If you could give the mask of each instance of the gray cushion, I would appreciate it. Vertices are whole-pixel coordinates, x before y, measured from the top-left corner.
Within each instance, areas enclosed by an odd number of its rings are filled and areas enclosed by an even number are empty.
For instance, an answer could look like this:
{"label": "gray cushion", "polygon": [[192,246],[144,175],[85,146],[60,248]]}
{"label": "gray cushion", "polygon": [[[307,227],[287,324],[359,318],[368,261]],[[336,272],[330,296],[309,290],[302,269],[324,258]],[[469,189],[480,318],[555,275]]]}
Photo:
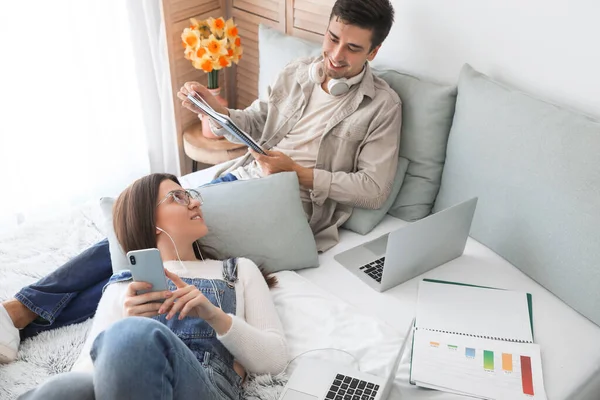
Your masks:
{"label": "gray cushion", "polygon": [[600,244],[600,163],[600,122],[558,106],[544,102],[494,81],[466,65],[460,75],[456,112],[448,143],[446,163],[440,192],[434,209],[439,210],[472,196],[480,196],[471,232],[473,237],[495,251],[596,324],[600,324]]}
{"label": "gray cushion", "polygon": [[321,47],[320,43],[311,42],[300,38],[286,35],[270,27],[260,24],[258,33],[259,41],[259,83],[258,88],[259,94],[259,98],[265,101],[268,99],[267,90],[268,86],[272,84],[276,78],[286,65],[297,58],[308,57],[315,57],[321,55]]}
{"label": "gray cushion", "polygon": [[351,216],[342,226],[342,227],[364,235],[368,233],[377,226],[378,223],[383,219],[395,200],[399,192],[404,180],[409,162],[406,158],[400,157],[398,164],[397,171],[391,193],[386,201],[381,208],[376,210],[360,208],[354,208]]}
{"label": "gray cushion", "polygon": [[[318,255],[314,238],[303,209],[300,198],[298,179],[295,173],[286,172],[260,179],[231,182],[199,187],[204,200],[202,208],[209,233],[200,240],[201,244],[210,247],[220,260],[233,256],[250,258],[267,272],[305,268],[318,266]],[[114,271],[127,268],[127,261],[114,236],[114,232],[110,223],[109,244]],[[112,220],[112,207],[102,207],[106,218]],[[104,202],[109,202],[105,197]]]}
{"label": "gray cushion", "polygon": [[404,182],[396,199],[388,213],[403,220],[412,221],[422,218],[430,214],[439,189],[444,164],[447,141],[453,116],[456,97],[456,87],[442,85],[393,71],[385,71],[377,74],[382,78],[397,92],[402,100],[402,109],[403,117],[400,150],[400,156],[410,161]]}

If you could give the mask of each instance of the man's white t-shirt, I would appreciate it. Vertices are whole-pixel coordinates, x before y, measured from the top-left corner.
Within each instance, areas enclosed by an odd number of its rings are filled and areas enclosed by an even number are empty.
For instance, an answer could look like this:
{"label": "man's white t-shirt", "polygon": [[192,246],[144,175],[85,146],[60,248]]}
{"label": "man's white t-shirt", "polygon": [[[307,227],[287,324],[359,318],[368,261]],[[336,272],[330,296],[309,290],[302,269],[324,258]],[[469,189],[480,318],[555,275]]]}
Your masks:
{"label": "man's white t-shirt", "polygon": [[[355,84],[345,95],[334,96],[324,91],[320,85],[316,85],[300,119],[291,131],[272,150],[279,151],[287,155],[300,165],[307,168],[315,168],[320,141],[325,131],[327,124],[337,110],[343,99],[359,86]],[[231,173],[240,180],[244,180],[264,177],[260,164],[255,160],[247,165],[239,168]],[[309,217],[312,213],[312,203],[310,197],[309,190],[301,187],[300,193],[305,212]]]}

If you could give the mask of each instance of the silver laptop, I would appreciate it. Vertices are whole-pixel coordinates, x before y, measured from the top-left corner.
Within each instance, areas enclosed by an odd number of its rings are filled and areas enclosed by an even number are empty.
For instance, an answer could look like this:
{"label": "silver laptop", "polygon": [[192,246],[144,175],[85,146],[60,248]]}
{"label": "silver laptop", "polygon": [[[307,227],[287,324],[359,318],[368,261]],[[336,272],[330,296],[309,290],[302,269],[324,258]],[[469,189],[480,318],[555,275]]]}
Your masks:
{"label": "silver laptop", "polygon": [[382,292],[456,258],[463,253],[469,233],[477,202],[476,197],[426,217],[380,237],[374,240],[343,252],[334,256],[335,260],[377,291]]}
{"label": "silver laptop", "polygon": [[403,343],[397,355],[392,369],[387,377],[381,377],[360,371],[359,369],[348,365],[321,360],[309,359],[301,360],[288,381],[281,395],[278,400],[340,400],[349,399],[372,400],[386,400],[392,387],[397,369],[407,344],[410,332],[414,323],[413,319]]}

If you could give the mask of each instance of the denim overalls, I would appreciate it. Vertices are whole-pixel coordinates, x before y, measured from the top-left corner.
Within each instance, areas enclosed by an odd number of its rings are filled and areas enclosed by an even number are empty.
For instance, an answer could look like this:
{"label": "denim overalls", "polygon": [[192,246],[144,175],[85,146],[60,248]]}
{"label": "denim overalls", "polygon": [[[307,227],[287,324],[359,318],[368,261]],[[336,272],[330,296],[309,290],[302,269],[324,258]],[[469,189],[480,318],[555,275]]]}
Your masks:
{"label": "denim overalls", "polygon": [[[234,357],[216,337],[214,329],[205,321],[196,317],[187,317],[180,321],[175,315],[171,320],[166,320],[166,313],[152,318],[165,325],[183,341],[188,348],[192,351],[199,363],[211,374],[210,381],[215,383],[216,391],[224,399],[241,399],[241,377],[233,370]],[[237,260],[233,258],[223,261],[223,280],[212,280],[214,287],[210,280],[199,278],[180,278],[186,283],[196,286],[214,305],[219,306],[215,296],[219,296],[222,310],[226,313],[235,315],[236,309],[236,300],[235,283],[237,279]],[[112,276],[106,286],[115,282],[123,282],[132,280],[131,273],[127,271],[123,271]],[[167,279],[169,290],[173,291],[178,289],[171,280]]]}

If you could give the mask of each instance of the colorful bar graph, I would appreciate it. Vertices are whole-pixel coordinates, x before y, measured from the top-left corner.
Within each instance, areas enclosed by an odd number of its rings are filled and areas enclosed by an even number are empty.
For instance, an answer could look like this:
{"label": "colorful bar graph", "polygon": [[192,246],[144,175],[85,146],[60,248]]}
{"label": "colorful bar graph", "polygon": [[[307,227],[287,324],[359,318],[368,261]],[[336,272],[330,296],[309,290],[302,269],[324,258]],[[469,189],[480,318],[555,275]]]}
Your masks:
{"label": "colorful bar graph", "polygon": [[503,353],[502,356],[502,367],[503,371],[508,372],[513,372],[512,355],[512,354]]}
{"label": "colorful bar graph", "polygon": [[476,352],[477,351],[473,348],[466,348],[465,351],[465,356],[468,358],[475,358]]}
{"label": "colorful bar graph", "polygon": [[534,393],[532,377],[531,358],[527,356],[520,356],[521,370],[523,393],[529,395],[534,396]]}
{"label": "colorful bar graph", "polygon": [[484,350],[484,369],[493,371],[494,369],[494,352],[492,351]]}

